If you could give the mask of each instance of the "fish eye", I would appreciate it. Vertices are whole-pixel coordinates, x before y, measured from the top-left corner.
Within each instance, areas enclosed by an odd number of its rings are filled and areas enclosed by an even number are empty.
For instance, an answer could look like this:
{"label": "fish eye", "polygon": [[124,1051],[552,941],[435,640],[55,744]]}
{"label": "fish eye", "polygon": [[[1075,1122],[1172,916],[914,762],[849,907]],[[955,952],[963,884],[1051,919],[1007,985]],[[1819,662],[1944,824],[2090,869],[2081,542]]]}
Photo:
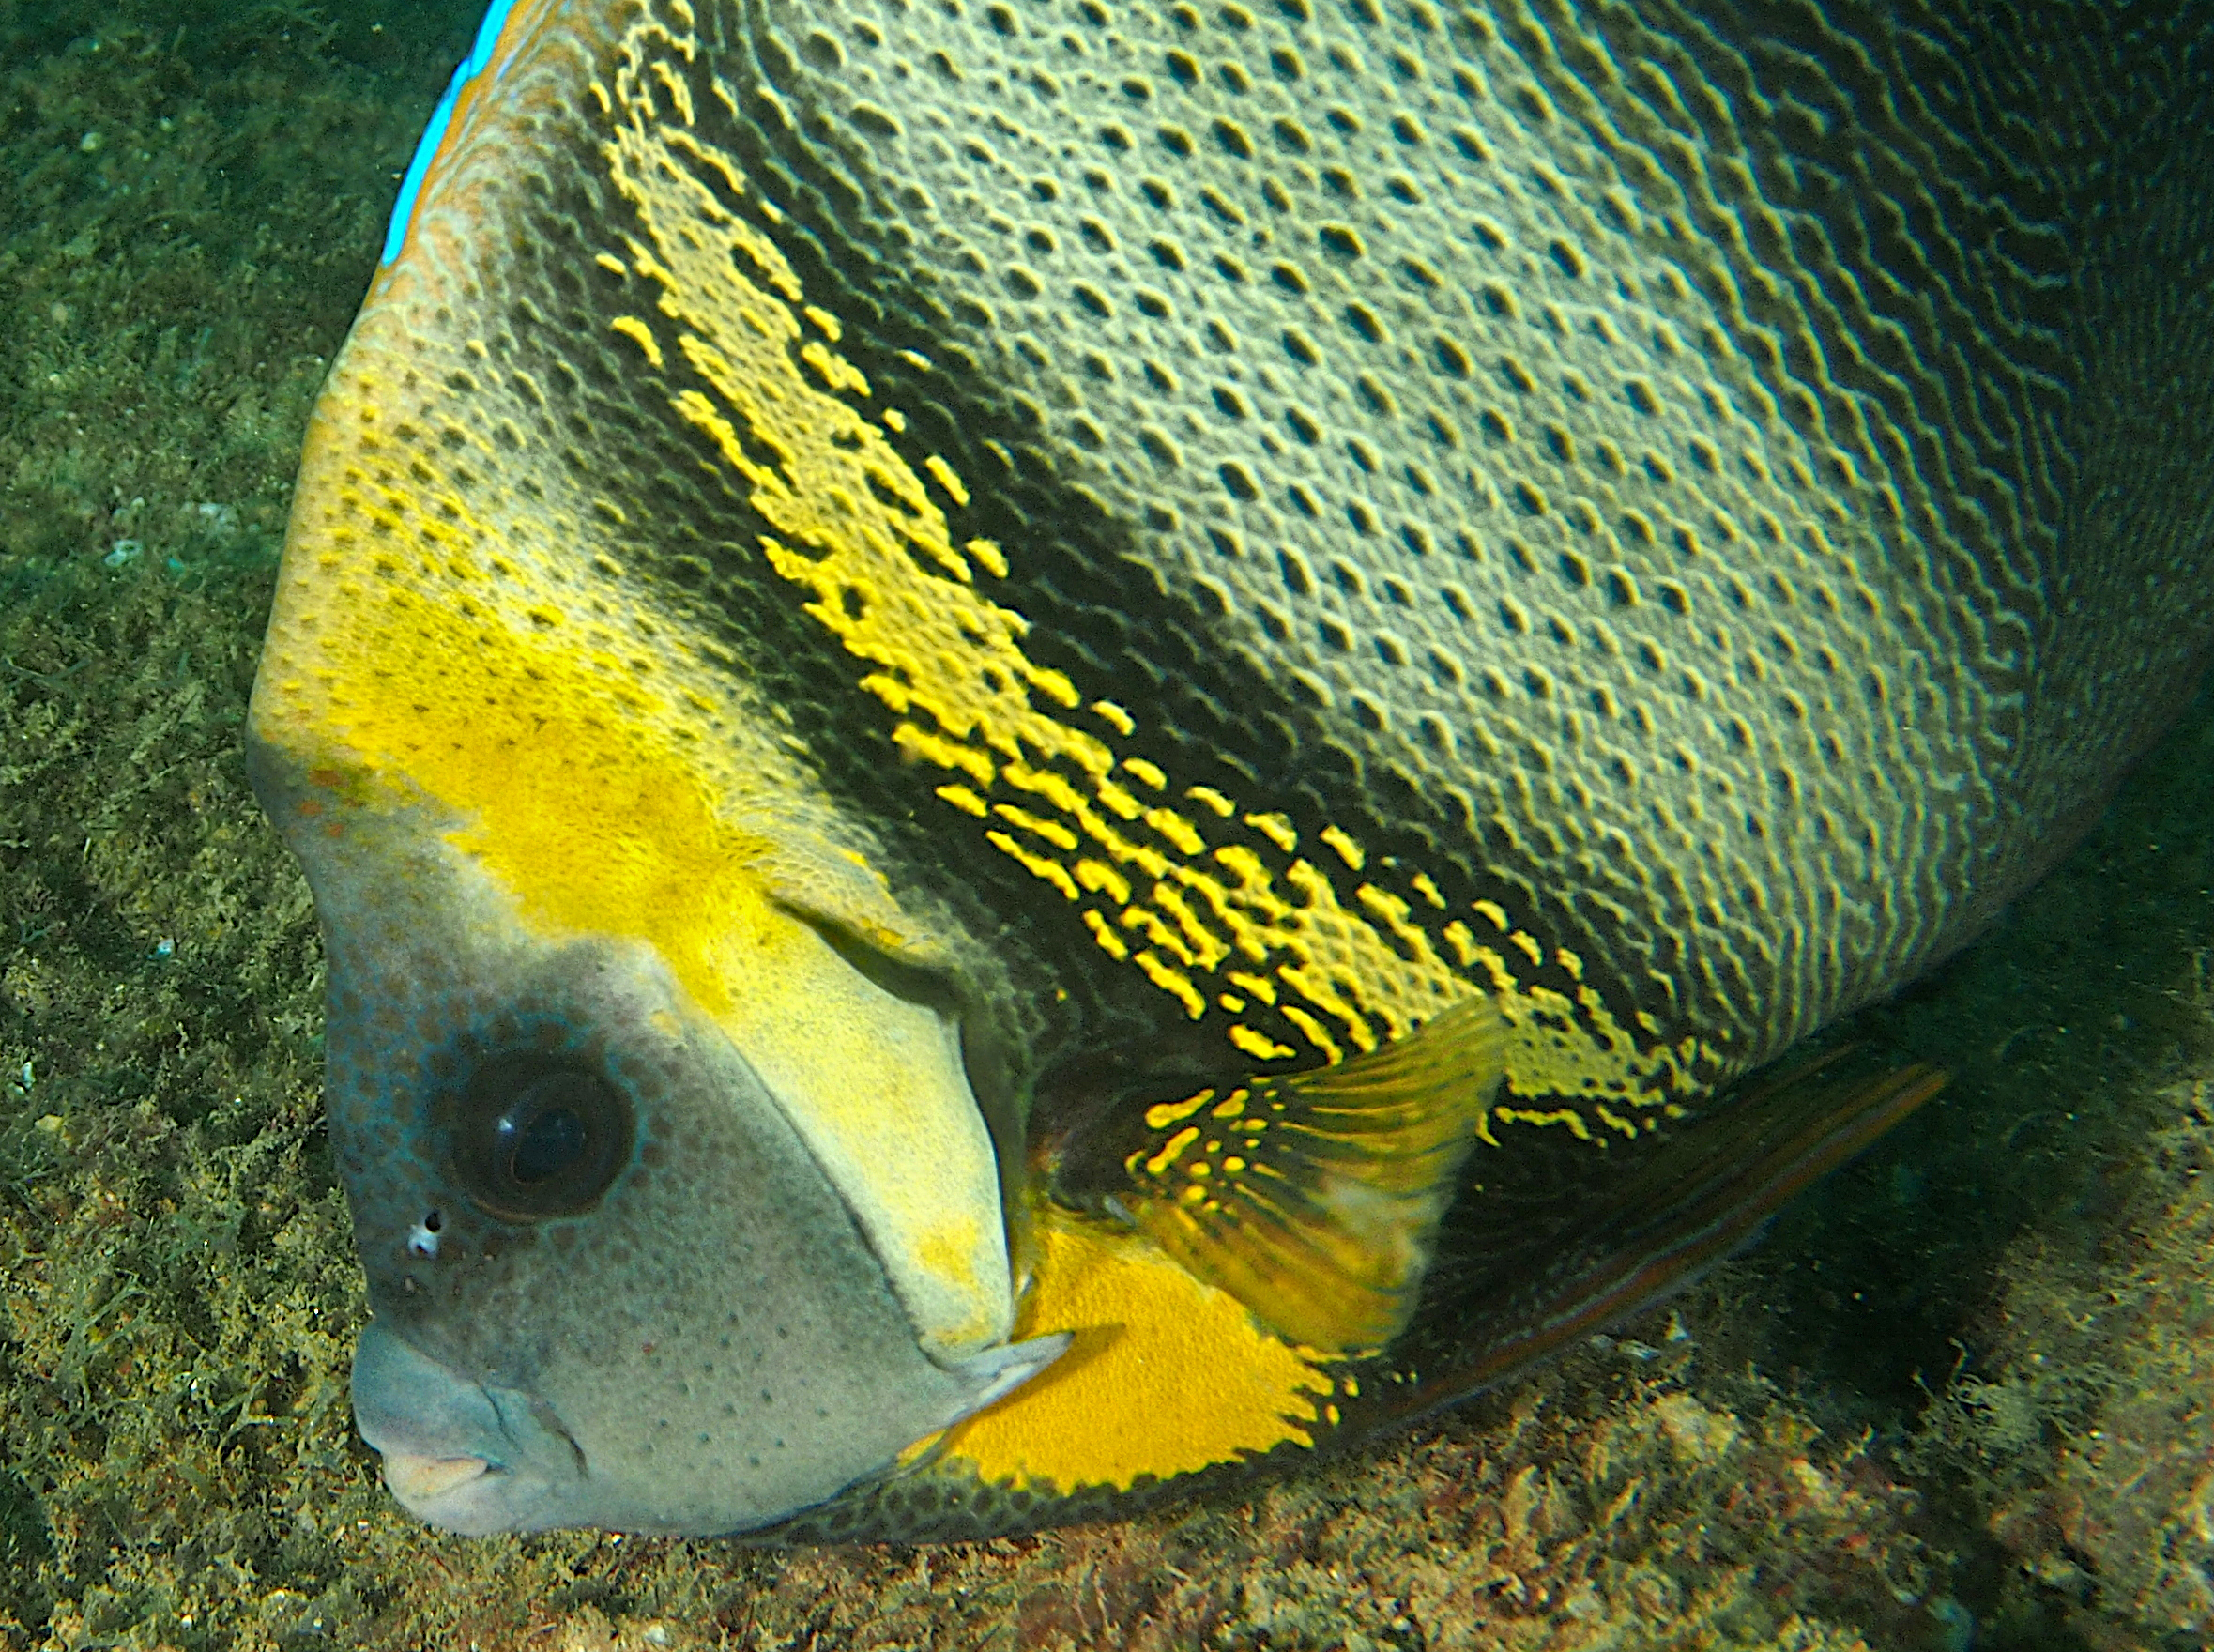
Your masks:
{"label": "fish eye", "polygon": [[630,1109],[614,1084],[577,1062],[536,1054],[516,1054],[494,1058],[477,1071],[450,1119],[452,1169],[463,1190],[487,1214],[505,1220],[532,1221],[581,1214],[600,1199],[630,1158],[634,1127]]}

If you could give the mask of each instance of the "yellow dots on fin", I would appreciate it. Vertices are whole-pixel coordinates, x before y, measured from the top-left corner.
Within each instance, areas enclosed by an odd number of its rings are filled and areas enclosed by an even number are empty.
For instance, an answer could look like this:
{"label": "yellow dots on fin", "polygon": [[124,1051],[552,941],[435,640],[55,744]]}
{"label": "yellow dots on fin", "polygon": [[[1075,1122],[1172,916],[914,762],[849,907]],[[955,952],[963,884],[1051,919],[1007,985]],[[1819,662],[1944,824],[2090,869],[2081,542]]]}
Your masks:
{"label": "yellow dots on fin", "polygon": [[1146,1174],[1157,1177],[1163,1174],[1200,1135],[1199,1126],[1187,1125],[1176,1133],[1155,1155],[1143,1160],[1143,1169]]}
{"label": "yellow dots on fin", "polygon": [[1137,954],[1135,960],[1154,986],[1177,998],[1192,1020],[1200,1020],[1206,1012],[1206,1002],[1188,978],[1164,962],[1150,949]]}
{"label": "yellow dots on fin", "polygon": [[1473,903],[1473,910],[1491,922],[1497,930],[1504,934],[1512,928],[1504,909],[1496,902],[1487,899],[1480,899]]}
{"label": "yellow dots on fin", "polygon": [[1281,814],[1270,813],[1266,814],[1249,814],[1244,817],[1244,823],[1260,832],[1287,855],[1297,849],[1298,835],[1289,818]]}
{"label": "yellow dots on fin", "polygon": [[954,783],[935,788],[935,795],[964,812],[977,818],[986,818],[990,811],[985,802],[967,787]]}
{"label": "yellow dots on fin", "polygon": [[1114,868],[1096,859],[1087,858],[1076,863],[1074,875],[1080,886],[1089,891],[1103,894],[1118,905],[1126,905],[1131,897],[1132,888],[1129,880]]}
{"label": "yellow dots on fin", "polygon": [[[1080,696],[1070,680],[1060,671],[1034,665],[1026,661],[1024,677],[1029,685],[1066,711],[1075,710],[1080,702]],[[971,547],[980,544],[989,545],[996,553],[998,547],[987,541],[970,541]],[[1071,753],[1072,757],[1081,761],[1081,753]]]}
{"label": "yellow dots on fin", "polygon": [[964,773],[980,788],[990,788],[999,772],[988,756],[973,747],[924,730],[910,723],[903,723],[893,731],[893,743],[909,759],[924,761]]}
{"label": "yellow dots on fin", "polygon": [[[594,262],[600,267],[619,277],[628,278],[629,270],[622,261],[604,250],[595,254]],[[474,345],[478,341],[471,341]]]}
{"label": "yellow dots on fin", "polygon": [[1382,1347],[1405,1326],[1467,1153],[1504,1069],[1504,1025],[1491,1000],[1471,1000],[1455,1006],[1402,1039],[1333,1066],[1248,1081],[1236,1109],[1269,1112],[1273,1128],[1221,1127],[1226,1140],[1207,1140],[1194,1124],[1128,1159],[1136,1186],[1122,1199],[1139,1231],[1204,1282],[1228,1292],[1290,1344],[1336,1354]]}
{"label": "yellow dots on fin", "polygon": [[1073,879],[1058,861],[1031,853],[1011,835],[1003,832],[994,831],[985,834],[986,841],[1021,865],[1035,877],[1054,886],[1068,901],[1075,902],[1080,898],[1080,894]]}
{"label": "yellow dots on fin", "polygon": [[609,324],[614,330],[632,340],[643,352],[651,367],[658,369],[663,366],[664,360],[662,350],[650,329],[643,320],[632,315],[618,315]]}
{"label": "yellow dots on fin", "polygon": [[1355,898],[1366,912],[1380,922],[1411,955],[1419,957],[1435,956],[1427,931],[1408,920],[1412,908],[1406,900],[1371,883],[1363,883],[1355,892]]}
{"label": "yellow dots on fin", "polygon": [[1236,1048],[1259,1061],[1272,1061],[1290,1059],[1299,1052],[1271,1039],[1244,1024],[1232,1024],[1226,1035]]}
{"label": "yellow dots on fin", "polygon": [[961,479],[942,456],[933,453],[924,458],[924,467],[946,494],[952,497],[957,506],[965,507],[969,504],[970,496]]}
{"label": "yellow dots on fin", "polygon": [[1229,798],[1213,788],[1205,786],[1192,786],[1185,790],[1184,797],[1207,808],[1218,818],[1227,818],[1235,813],[1235,806]]}
{"label": "yellow dots on fin", "polygon": [[1269,978],[1244,971],[1231,971],[1227,972],[1227,978],[1235,986],[1265,1003],[1274,1006],[1277,998],[1275,984]]}
{"label": "yellow dots on fin", "polygon": [[862,397],[871,394],[868,381],[863,374],[847,360],[818,341],[810,341],[799,350],[800,359],[815,371],[828,388],[833,390],[849,391]]}
{"label": "yellow dots on fin", "polygon": [[1041,817],[1011,803],[993,804],[993,814],[1065,851],[1073,851],[1080,846],[1076,834],[1058,820]]}
{"label": "yellow dots on fin", "polygon": [[1144,757],[1123,757],[1121,766],[1142,784],[1154,790],[1162,790],[1167,786],[1167,777],[1160,768]]}
{"label": "yellow dots on fin", "polygon": [[1126,821],[1137,820],[1144,811],[1142,806],[1128,790],[1103,778],[1097,784],[1096,789],[1100,802],[1118,817]]}
{"label": "yellow dots on fin", "polygon": [[1314,1050],[1321,1054],[1325,1061],[1335,1063],[1342,1059],[1343,1051],[1317,1018],[1298,1004],[1287,1002],[1281,1006],[1281,1013],[1296,1027]]}
{"label": "yellow dots on fin", "polygon": [[1482,967],[1493,990],[1503,994],[1510,994],[1519,990],[1517,978],[1501,955],[1488,947],[1478,946],[1474,949],[1474,962]]}
{"label": "yellow dots on fin", "polygon": [[1154,1104],[1144,1114],[1147,1126],[1150,1130],[1160,1131],[1189,1118],[1214,1098],[1215,1092],[1209,1087],[1182,1101]]}
{"label": "yellow dots on fin", "polygon": [[1003,550],[996,541],[979,537],[965,542],[963,549],[993,577],[1002,579],[1008,575],[1010,565]]}
{"label": "yellow dots on fin", "polygon": [[1550,1109],[1521,1109],[1503,1105],[1491,1109],[1490,1116],[1505,1123],[1518,1123],[1539,1126],[1564,1126],[1580,1140],[1592,1141],[1594,1138],[1588,1125],[1576,1109],[1565,1107]]}
{"label": "yellow dots on fin", "polygon": [[1122,737],[1127,738],[1135,732],[1136,723],[1127,711],[1117,703],[1105,699],[1093,700],[1090,708],[1093,712],[1110,725]]}
{"label": "yellow dots on fin", "polygon": [[1212,973],[1229,956],[1229,948],[1179,891],[1163,884],[1155,889],[1153,897],[1157,907],[1175,921],[1181,942],[1178,951],[1199,969]]}
{"label": "yellow dots on fin", "polygon": [[1324,828],[1320,834],[1321,841],[1335,850],[1349,869],[1355,872],[1362,870],[1365,864],[1365,851],[1351,836],[1334,824]]}
{"label": "yellow dots on fin", "polygon": [[[1145,812],[1144,822],[1169,841],[1186,858],[1197,858],[1207,846],[1184,818],[1167,808],[1157,808]],[[1123,767],[1130,768],[1131,764],[1126,762]]]}
{"label": "yellow dots on fin", "polygon": [[810,304],[802,306],[802,313],[825,336],[832,344],[840,342],[842,335],[842,326],[837,317],[830,312],[818,306]]}
{"label": "yellow dots on fin", "polygon": [[1455,918],[1444,925],[1441,932],[1452,950],[1458,966],[1464,970],[1476,961],[1479,950],[1471,932],[1463,922]]}
{"label": "yellow dots on fin", "polygon": [[1129,947],[1108,924],[1104,915],[1094,909],[1085,909],[1080,915],[1100,947],[1118,962],[1126,960],[1129,956]]}
{"label": "yellow dots on fin", "polygon": [[882,421],[894,435],[904,433],[907,425],[907,419],[905,413],[896,408],[885,408],[882,414]]}

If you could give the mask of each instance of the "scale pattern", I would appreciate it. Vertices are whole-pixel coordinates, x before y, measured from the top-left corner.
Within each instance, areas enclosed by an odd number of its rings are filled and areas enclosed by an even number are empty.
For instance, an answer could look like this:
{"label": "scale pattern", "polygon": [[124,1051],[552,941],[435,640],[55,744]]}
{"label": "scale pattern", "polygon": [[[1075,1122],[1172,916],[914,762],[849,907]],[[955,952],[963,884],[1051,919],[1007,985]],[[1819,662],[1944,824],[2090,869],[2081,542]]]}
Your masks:
{"label": "scale pattern", "polygon": [[[1840,7],[1095,6],[863,4],[762,8],[750,34],[757,80],[740,93],[772,193],[819,239],[847,312],[952,368],[965,399],[888,364],[878,391],[948,408],[930,434],[968,479],[1028,496],[1012,603],[1100,677],[1154,686],[1143,711],[1182,771],[1226,753],[1251,792],[1290,782],[1295,819],[1393,849],[1580,957],[1650,1028],[1696,1030],[1749,1060],[1926,965],[2029,878],[2189,679],[2208,622],[2205,452],[2208,240],[2205,12],[2141,31],[2081,6],[1951,16]],[[1051,545],[1075,497],[1098,527]],[[2164,423],[2152,470],[2130,429]]]}
{"label": "scale pattern", "polygon": [[[1045,1067],[1149,1045],[1171,1073],[1314,1065],[1396,1038],[1477,990],[1507,1001],[1515,1094],[1657,1101],[1736,1072],[1959,944],[2063,844],[2195,676],[2211,622],[2207,537],[2209,25],[2205,8],[1591,6],[988,4],[882,0],[700,8],[665,0],[575,24],[545,7],[502,127],[456,133],[404,289],[364,312],[409,342],[406,382],[359,387],[392,411],[320,529],[334,546],[414,534],[416,595],[446,602],[468,553],[492,560],[461,612],[546,635],[632,708],[680,682],[649,717],[780,860],[783,886],[925,962],[955,956],[997,1010],[1017,1094]],[[856,855],[892,879],[904,925],[833,870]]]}

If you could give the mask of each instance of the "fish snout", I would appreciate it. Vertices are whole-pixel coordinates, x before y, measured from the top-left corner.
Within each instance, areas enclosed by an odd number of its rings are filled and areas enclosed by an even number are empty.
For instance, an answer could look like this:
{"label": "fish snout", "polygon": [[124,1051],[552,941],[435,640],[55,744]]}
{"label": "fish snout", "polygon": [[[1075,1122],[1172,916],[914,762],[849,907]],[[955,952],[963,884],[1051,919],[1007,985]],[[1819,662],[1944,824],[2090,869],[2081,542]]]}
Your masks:
{"label": "fish snout", "polygon": [[577,1447],[542,1405],[519,1390],[493,1388],[466,1377],[425,1354],[381,1322],[372,1322],[359,1338],[352,1374],[352,1393],[358,1429],[366,1442],[382,1456],[385,1485],[405,1507],[434,1525],[467,1536],[543,1529],[557,1522],[551,1511],[570,1483],[583,1476]]}

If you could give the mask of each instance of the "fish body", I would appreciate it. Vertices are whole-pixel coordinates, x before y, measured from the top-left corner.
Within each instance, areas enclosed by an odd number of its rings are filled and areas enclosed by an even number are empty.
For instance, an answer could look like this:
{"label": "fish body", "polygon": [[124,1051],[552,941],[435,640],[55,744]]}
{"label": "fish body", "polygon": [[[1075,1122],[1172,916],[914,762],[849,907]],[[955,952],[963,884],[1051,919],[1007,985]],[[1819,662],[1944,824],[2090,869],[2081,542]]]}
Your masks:
{"label": "fish body", "polygon": [[504,0],[490,11],[406,177],[382,263],[313,419],[248,734],[257,787],[313,884],[329,961],[329,1111],[376,1312],[356,1363],[357,1414],[405,1502],[465,1532],[563,1526],[812,1537],[955,1537],[1101,1513],[1353,1437],[1491,1382],[1678,1282],[1934,1089],[1933,1074],[1840,1067],[1748,1080],[1797,1039],[1956,949],[2068,843],[2197,679],[2214,623],[2207,497],[2214,26],[2204,8],[1465,7],[1305,0],[1199,8]]}

